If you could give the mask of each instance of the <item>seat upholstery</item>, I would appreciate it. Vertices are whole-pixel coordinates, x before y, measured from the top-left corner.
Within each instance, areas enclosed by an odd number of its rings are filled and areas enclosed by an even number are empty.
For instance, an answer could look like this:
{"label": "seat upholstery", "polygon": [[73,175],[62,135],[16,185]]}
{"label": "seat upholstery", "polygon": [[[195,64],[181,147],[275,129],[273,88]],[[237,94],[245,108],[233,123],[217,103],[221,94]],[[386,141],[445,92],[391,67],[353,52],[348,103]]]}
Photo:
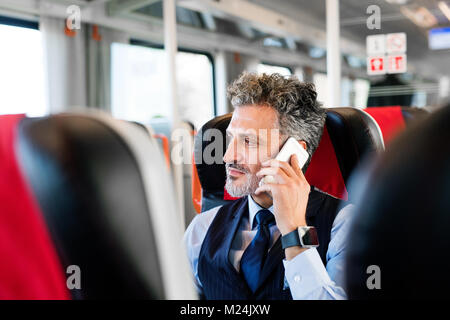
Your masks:
{"label": "seat upholstery", "polygon": [[[377,152],[384,149],[381,134],[377,125],[371,117],[363,111],[353,108],[333,108],[327,110],[326,125],[322,139],[313,157],[306,173],[307,178],[310,184],[336,197],[344,199],[348,197],[345,184],[352,171],[365,155],[372,152]],[[198,175],[202,188],[202,212],[214,207],[220,205],[233,198],[228,195],[224,189],[226,177],[225,166],[222,162],[210,164],[205,163],[202,158],[203,152],[217,137],[214,132],[208,129],[217,129],[221,134],[223,149],[217,159],[222,158],[226,147],[225,131],[231,119],[231,113],[213,119],[206,123],[197,134],[194,145],[195,159]],[[214,151],[212,156],[216,156]]]}
{"label": "seat upholstery", "polygon": [[[64,266],[78,265],[83,272],[82,290],[73,290],[77,298],[114,297],[162,297],[164,292],[158,292],[158,288],[162,288],[160,277],[156,276],[154,289],[142,285],[146,282],[138,278],[137,265],[142,261],[131,261],[127,257],[132,246],[139,243],[125,243],[134,239],[142,242],[151,256],[156,254],[155,238],[148,232],[152,228],[139,169],[131,153],[111,130],[98,121],[84,117],[55,116],[47,119],[24,119],[19,126],[19,155],[23,166],[39,202],[53,238],[57,244]],[[148,267],[155,275],[160,273],[159,267],[155,260],[148,260]],[[146,256],[145,251],[141,251],[142,256]]]}
{"label": "seat upholstery", "polygon": [[335,197],[347,200],[348,196],[346,185],[348,179],[351,173],[364,156],[384,150],[383,140],[378,126],[372,118],[362,110],[354,108],[331,108],[327,110],[326,125],[322,139],[316,151],[312,157],[311,163],[306,173],[306,177],[311,184]]}
{"label": "seat upholstery", "polygon": [[[197,173],[202,189],[202,204],[201,208],[202,212],[219,205],[226,203],[224,199],[224,188],[226,177],[225,166],[222,160],[209,164],[205,162],[203,155],[206,147],[218,139],[222,139],[222,149],[212,149],[210,155],[218,159],[222,159],[227,146],[226,145],[226,129],[231,119],[232,113],[221,116],[216,117],[204,124],[194,139],[194,161],[197,169]],[[215,129],[219,131],[209,130],[211,129]],[[215,133],[220,133],[216,137]],[[215,153],[219,151],[219,155]]]}
{"label": "seat upholstery", "polygon": [[[346,275],[348,296],[352,299],[441,299],[448,296],[450,260],[446,258],[450,248],[450,197],[450,150],[448,141],[450,140],[450,105],[408,128],[403,134],[393,141],[389,149],[374,162],[361,168],[351,184],[351,189],[360,190],[355,200],[355,221],[350,233]],[[380,267],[381,281],[381,289],[369,289],[366,284],[369,276],[367,269],[371,264]]]}
{"label": "seat upholstery", "polygon": [[60,261],[39,207],[33,194],[29,192],[29,186],[18,165],[15,150],[17,138],[17,124],[25,117],[21,115],[6,115],[0,117],[0,255],[1,259],[0,268],[0,300],[9,299],[50,299],[55,300],[68,299],[70,296],[65,283],[65,271]]}
{"label": "seat upholstery", "polygon": [[[182,227],[175,205],[173,187],[156,143],[142,128],[132,124],[115,120],[103,114],[62,114],[44,118],[22,119],[17,125],[16,155],[18,164],[30,186],[30,192],[36,199],[45,225],[58,256],[60,267],[65,271],[68,266],[75,265],[81,269],[81,289],[70,289],[70,297],[74,299],[134,298],[145,299],[166,299],[195,298],[187,263],[183,258],[181,245]],[[25,236],[19,233],[14,236],[19,239]]]}
{"label": "seat upholstery", "polygon": [[429,113],[425,109],[421,109],[412,107],[389,106],[391,107],[372,107],[363,109],[372,116],[379,126],[382,132],[385,144],[389,144],[395,136],[417,120],[423,119]]}

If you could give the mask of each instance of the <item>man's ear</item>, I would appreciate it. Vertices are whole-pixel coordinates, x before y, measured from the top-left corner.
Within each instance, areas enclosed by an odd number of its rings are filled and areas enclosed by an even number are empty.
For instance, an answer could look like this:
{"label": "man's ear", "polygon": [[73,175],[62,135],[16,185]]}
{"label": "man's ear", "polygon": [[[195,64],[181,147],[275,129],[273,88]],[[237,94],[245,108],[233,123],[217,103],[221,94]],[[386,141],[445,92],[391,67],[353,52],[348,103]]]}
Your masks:
{"label": "man's ear", "polygon": [[298,143],[306,150],[307,150],[307,146],[306,142],[302,140],[298,140]]}

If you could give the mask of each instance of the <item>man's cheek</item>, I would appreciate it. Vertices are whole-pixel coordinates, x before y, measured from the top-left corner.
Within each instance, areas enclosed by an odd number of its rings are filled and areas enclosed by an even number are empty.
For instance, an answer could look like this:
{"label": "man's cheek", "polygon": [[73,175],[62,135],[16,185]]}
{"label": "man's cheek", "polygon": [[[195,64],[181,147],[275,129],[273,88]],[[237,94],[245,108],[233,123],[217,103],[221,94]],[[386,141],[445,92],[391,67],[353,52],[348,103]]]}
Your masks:
{"label": "man's cheek", "polygon": [[259,162],[258,164],[254,165],[248,167],[249,175],[248,173],[248,178],[252,178],[256,177],[256,173],[261,169],[261,166]]}
{"label": "man's cheek", "polygon": [[252,166],[258,165],[261,161],[261,157],[259,149],[254,148],[254,149],[248,151],[247,155],[248,155],[246,164],[251,167]]}
{"label": "man's cheek", "polygon": [[259,148],[258,155],[258,162],[255,164],[259,164],[269,159],[273,158],[272,154],[273,152],[267,146]]}

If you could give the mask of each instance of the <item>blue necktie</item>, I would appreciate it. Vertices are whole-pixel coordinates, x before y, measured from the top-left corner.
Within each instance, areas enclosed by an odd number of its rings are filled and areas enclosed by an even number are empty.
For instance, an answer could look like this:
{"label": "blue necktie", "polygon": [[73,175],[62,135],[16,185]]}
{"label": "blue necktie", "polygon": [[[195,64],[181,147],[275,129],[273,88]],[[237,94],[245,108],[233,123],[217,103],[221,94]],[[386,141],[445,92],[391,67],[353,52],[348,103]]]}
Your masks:
{"label": "blue necktie", "polygon": [[257,234],[243,254],[240,264],[242,274],[253,292],[257,289],[259,279],[270,244],[270,233],[269,226],[274,224],[274,216],[269,210],[263,209],[258,212],[255,217],[258,228]]}

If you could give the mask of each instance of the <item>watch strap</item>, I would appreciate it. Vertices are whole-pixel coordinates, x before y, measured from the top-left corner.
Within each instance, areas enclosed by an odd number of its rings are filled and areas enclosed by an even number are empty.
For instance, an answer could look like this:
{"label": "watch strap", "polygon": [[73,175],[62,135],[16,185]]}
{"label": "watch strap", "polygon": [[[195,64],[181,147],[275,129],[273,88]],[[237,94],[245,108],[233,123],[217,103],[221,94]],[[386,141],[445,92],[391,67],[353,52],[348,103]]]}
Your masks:
{"label": "watch strap", "polygon": [[289,247],[297,246],[301,246],[300,238],[299,237],[298,231],[296,228],[295,230],[281,237],[282,248],[285,249]]}

